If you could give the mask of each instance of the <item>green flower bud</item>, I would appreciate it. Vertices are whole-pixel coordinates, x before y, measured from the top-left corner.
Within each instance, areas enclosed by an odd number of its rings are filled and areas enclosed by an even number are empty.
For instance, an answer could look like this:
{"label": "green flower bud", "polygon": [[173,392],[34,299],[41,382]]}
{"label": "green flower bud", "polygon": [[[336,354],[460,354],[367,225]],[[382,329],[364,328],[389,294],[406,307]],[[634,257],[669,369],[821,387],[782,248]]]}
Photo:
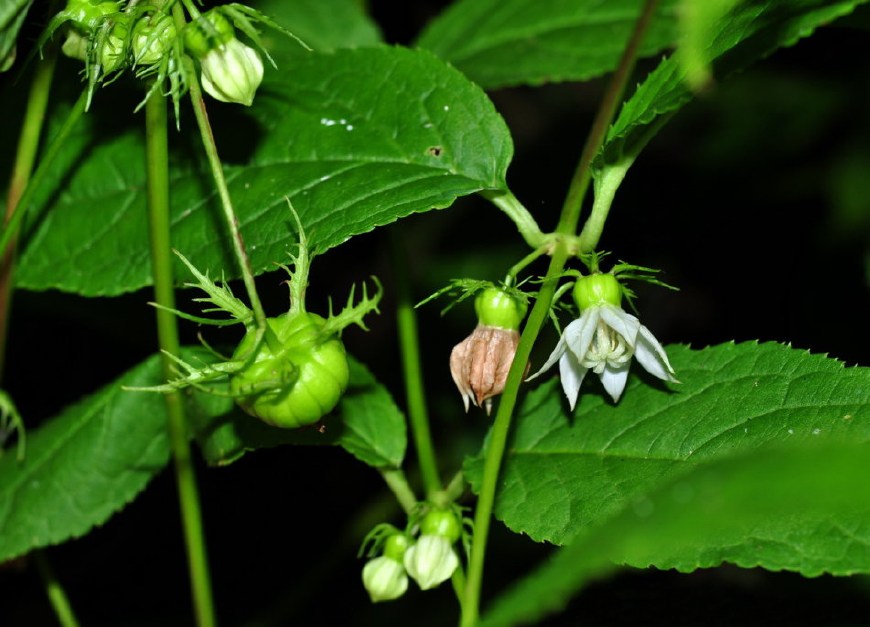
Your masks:
{"label": "green flower bud", "polygon": [[203,89],[210,95],[219,101],[243,104],[248,106],[252,104],[256,91],[262,81],[264,69],[262,61],[256,51],[235,39],[231,40],[220,47],[209,52],[201,60],[201,76]]}
{"label": "green flower bud", "polygon": [[573,291],[573,299],[581,312],[591,307],[607,304],[620,307],[622,297],[622,288],[616,277],[611,274],[604,274],[600,273],[582,277],[576,281]]}
{"label": "green flower bud", "polygon": [[159,62],[171,49],[176,36],[176,29],[174,21],[169,15],[162,13],[152,13],[144,16],[136,22],[133,29],[132,46],[133,57],[135,65],[152,65]]}
{"label": "green flower bud", "polygon": [[209,52],[217,49],[235,38],[235,31],[229,20],[217,9],[212,9],[187,25],[184,30],[184,41],[186,49],[197,59],[203,59]]}
{"label": "green flower bud", "polygon": [[446,537],[451,543],[455,543],[459,538],[461,530],[460,524],[453,512],[446,510],[434,510],[427,513],[420,522],[420,529],[421,535],[431,535]]}
{"label": "green flower bud", "polygon": [[72,28],[68,30],[67,36],[62,46],[62,51],[65,56],[84,62],[86,60],[88,52],[88,38],[81,35],[80,31]]}
{"label": "green flower bud", "polygon": [[362,577],[363,583],[372,601],[377,602],[396,599],[404,594],[408,586],[408,578],[402,563],[390,557],[384,555],[370,560],[363,568]]}
{"label": "green flower bud", "polygon": [[421,589],[425,590],[433,588],[450,578],[460,563],[450,540],[442,535],[421,535],[417,542],[404,553],[404,565],[409,575],[417,582]]}
{"label": "green flower bud", "polygon": [[129,31],[129,18],[125,16],[118,16],[115,20],[114,24],[106,37],[100,50],[100,54],[99,58],[103,74],[107,74],[114,71],[122,68],[126,63],[127,39]]}
{"label": "green flower bud", "polygon": [[527,310],[527,304],[520,299],[500,288],[494,286],[485,289],[478,294],[475,299],[475,308],[480,324],[514,331],[518,330]]}

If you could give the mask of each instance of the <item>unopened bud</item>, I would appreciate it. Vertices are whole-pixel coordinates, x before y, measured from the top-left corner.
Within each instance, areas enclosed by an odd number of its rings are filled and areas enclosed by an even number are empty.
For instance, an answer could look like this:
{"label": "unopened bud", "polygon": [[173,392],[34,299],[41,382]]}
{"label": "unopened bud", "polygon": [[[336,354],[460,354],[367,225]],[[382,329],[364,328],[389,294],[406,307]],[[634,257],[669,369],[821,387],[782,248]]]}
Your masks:
{"label": "unopened bud", "polygon": [[396,599],[404,594],[408,586],[408,578],[403,564],[390,557],[385,555],[369,560],[363,568],[362,577],[364,586],[373,602],[378,602]]}
{"label": "unopened bud", "polygon": [[417,542],[404,553],[404,565],[409,575],[417,582],[421,589],[425,590],[433,588],[450,578],[460,563],[450,540],[446,537],[438,535],[421,535]]}
{"label": "unopened bud", "polygon": [[264,70],[262,62],[257,52],[233,38],[222,46],[209,52],[201,61],[203,89],[217,100],[250,106],[253,102],[256,91],[262,80]]}

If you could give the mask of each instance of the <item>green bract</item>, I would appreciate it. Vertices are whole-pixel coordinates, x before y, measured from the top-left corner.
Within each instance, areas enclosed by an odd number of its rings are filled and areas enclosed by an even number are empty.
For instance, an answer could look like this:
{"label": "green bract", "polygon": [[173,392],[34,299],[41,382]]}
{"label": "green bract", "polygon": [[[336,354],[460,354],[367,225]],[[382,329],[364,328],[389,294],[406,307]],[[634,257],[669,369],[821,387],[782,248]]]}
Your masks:
{"label": "green bract", "polygon": [[184,30],[184,41],[186,49],[197,58],[202,58],[209,52],[216,49],[235,38],[235,31],[229,20],[217,9],[212,9],[187,25]]}
{"label": "green bract", "polygon": [[88,31],[97,28],[105,17],[119,10],[120,2],[92,0],[70,0],[63,11],[58,15],[63,15],[67,20],[72,21],[75,25]]}
{"label": "green bract", "polygon": [[518,330],[527,310],[527,303],[501,288],[493,286],[483,290],[475,297],[475,309],[478,317],[479,323],[487,326],[513,330]]}
{"label": "green bract", "polygon": [[349,374],[346,352],[341,341],[336,336],[323,340],[321,333],[326,321],[320,316],[304,312],[292,312],[283,316],[267,319],[268,324],[281,343],[281,349],[275,353],[265,341],[256,348],[257,334],[255,329],[248,331],[233,355],[234,360],[244,360],[247,364],[230,378],[230,391],[238,404],[248,413],[276,427],[293,428],[313,424],[335,407],[348,384]]}
{"label": "green bract", "polygon": [[598,273],[583,277],[577,280],[572,293],[576,304],[581,311],[597,305],[607,304],[620,307],[622,298],[623,290],[617,278],[611,274]]}
{"label": "green bract", "polygon": [[138,65],[151,65],[159,62],[163,56],[169,52],[176,37],[176,28],[173,20],[169,15],[161,13],[146,14],[136,22],[133,29],[132,50],[134,62]]}
{"label": "green bract", "polygon": [[102,42],[99,51],[99,58],[103,74],[107,74],[123,67],[126,61],[127,47],[127,42],[130,30],[129,26],[130,18],[122,14],[113,18],[114,23],[106,36],[101,38]]}

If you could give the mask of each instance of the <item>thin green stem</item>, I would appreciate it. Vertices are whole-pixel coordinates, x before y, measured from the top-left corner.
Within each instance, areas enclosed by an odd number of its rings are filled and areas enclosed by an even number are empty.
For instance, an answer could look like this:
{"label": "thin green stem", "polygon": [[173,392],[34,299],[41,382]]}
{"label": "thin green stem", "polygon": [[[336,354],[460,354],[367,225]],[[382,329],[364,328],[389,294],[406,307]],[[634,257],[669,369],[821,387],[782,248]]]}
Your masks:
{"label": "thin green stem", "polygon": [[673,115],[669,114],[658,117],[657,121],[649,125],[642,135],[632,142],[632,148],[630,153],[622,155],[620,159],[615,162],[604,164],[599,170],[594,182],[594,199],[590,215],[587,219],[578,238],[578,252],[583,253],[593,252],[597,246],[616,193],[631,166],[639,153],[648,142]]}
{"label": "thin green stem", "polygon": [[548,315],[559,277],[570,254],[569,244],[576,229],[582,204],[591,176],[589,169],[593,158],[603,143],[607,129],[614,115],[636,57],[638,46],[654,12],[658,0],[647,0],[617,69],[609,82],[588,138],[563,208],[557,232],[567,237],[557,239],[548,270],[522,334],[491,431],[488,447],[485,455],[483,475],[474,520],[474,529],[464,598],[462,604],[461,627],[476,627],[479,619],[481,590],[486,546],[494,505],[497,484],[520,386],[533,345]]}
{"label": "thin green stem", "polygon": [[623,96],[628,79],[634,67],[639,47],[654,14],[658,0],[646,0],[631,37],[624,50],[618,65],[607,86],[582,152],[564,202],[557,231],[564,234],[572,234],[576,232],[583,203],[592,175],[591,166],[594,158],[603,144],[609,127]]}
{"label": "thin green stem", "polygon": [[510,191],[502,191],[486,190],[480,194],[499,208],[515,223],[521,235],[531,248],[538,249],[545,245],[548,236],[542,232],[533,216]]}
{"label": "thin green stem", "polygon": [[382,477],[395,496],[398,502],[406,514],[410,514],[418,503],[417,498],[409,484],[405,475],[401,469],[389,469],[381,468],[379,471]]}
{"label": "thin green stem", "polygon": [[501,398],[491,431],[485,458],[482,482],[474,517],[474,532],[469,560],[461,623],[461,627],[472,627],[478,623],[484,560],[489,528],[492,516],[497,482],[519,389],[534,342],[547,317],[557,281],[552,277],[558,277],[568,257],[567,248],[563,243],[556,247],[544,282],[536,297],[535,303],[525,327]]}
{"label": "thin green stem", "polygon": [[15,161],[9,183],[5,213],[5,218],[1,221],[3,228],[0,238],[0,379],[4,368],[6,339],[14,280],[16,251],[15,246],[20,225],[29,197],[24,198],[28,188],[42,132],[56,59],[56,49],[52,46],[49,50],[44,61],[37,65],[29,92],[26,110],[19,137]]}
{"label": "thin green stem", "polygon": [[404,380],[406,390],[409,421],[416,449],[422,479],[427,498],[441,490],[442,486],[431,435],[425,397],[416,315],[405,270],[408,266],[401,236],[398,231],[401,227],[397,225],[390,231],[393,266],[396,272],[397,294],[397,323]]}
{"label": "thin green stem", "polygon": [[[170,232],[169,201],[169,184],[166,104],[163,98],[153,97],[146,102],[146,166],[152,266],[155,300],[161,307],[156,310],[159,343],[162,350],[173,355],[180,355],[180,345],[176,320],[171,311],[175,307]],[[201,627],[212,627],[216,624],[197,484],[188,436],[183,400],[179,392],[171,392],[164,395],[168,416],[168,427],[175,472],[197,624]],[[167,380],[173,376],[171,359],[164,355],[163,360],[164,375]]]}
{"label": "thin green stem", "polygon": [[37,549],[32,554],[41,578],[44,582],[46,593],[60,625],[64,627],[78,627],[78,622],[68,598],[45,554],[44,549]]}
{"label": "thin green stem", "polygon": [[[257,326],[265,335],[265,339],[271,350],[278,352],[282,347],[280,342],[266,322],[265,313],[256,289],[254,277],[227,185],[205,104],[192,60],[185,56],[182,61],[189,88],[190,96],[205,152],[218,194],[225,221],[230,232],[233,249],[253,312]],[[184,16],[180,4],[174,4],[173,14],[178,30],[184,28]]]}

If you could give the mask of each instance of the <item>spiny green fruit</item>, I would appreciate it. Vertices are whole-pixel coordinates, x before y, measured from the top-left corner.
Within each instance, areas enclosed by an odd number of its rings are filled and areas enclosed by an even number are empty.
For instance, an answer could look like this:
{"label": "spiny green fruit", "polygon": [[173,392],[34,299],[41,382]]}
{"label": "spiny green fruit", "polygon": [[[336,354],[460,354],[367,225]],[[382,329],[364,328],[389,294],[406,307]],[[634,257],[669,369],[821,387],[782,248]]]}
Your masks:
{"label": "spiny green fruit", "polygon": [[257,334],[255,329],[248,331],[233,355],[234,360],[247,360],[246,366],[230,378],[230,392],[243,410],[267,423],[277,427],[292,428],[313,424],[335,407],[348,385],[349,370],[345,349],[341,340],[334,335],[324,341],[320,332],[326,321],[318,315],[305,312],[290,312],[282,316],[267,319],[267,323],[280,342],[281,348],[275,351],[263,340],[253,356]]}

